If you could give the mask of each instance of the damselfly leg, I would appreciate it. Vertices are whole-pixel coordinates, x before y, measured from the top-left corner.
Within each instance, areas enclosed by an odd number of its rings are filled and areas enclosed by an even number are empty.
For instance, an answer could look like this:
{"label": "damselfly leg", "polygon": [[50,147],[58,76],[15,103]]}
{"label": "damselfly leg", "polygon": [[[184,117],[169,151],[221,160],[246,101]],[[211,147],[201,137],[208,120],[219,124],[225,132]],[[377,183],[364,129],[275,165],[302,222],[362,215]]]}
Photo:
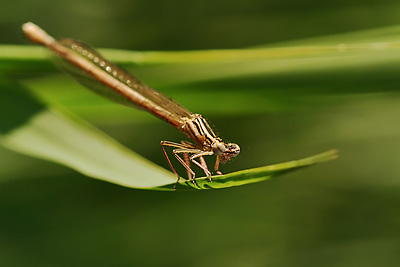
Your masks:
{"label": "damselfly leg", "polygon": [[[170,147],[175,148],[172,152],[175,157],[182,165],[186,170],[188,174],[188,179],[192,180],[193,184],[196,184],[195,177],[195,173],[190,166],[190,161],[202,169],[211,182],[212,181],[211,174],[203,157],[204,156],[213,155],[212,152],[203,151],[197,148],[192,144],[188,142],[183,141],[181,144],[167,141],[161,141],[161,147],[164,155],[171,169],[177,177],[177,181],[174,187],[174,190],[179,181],[180,177],[175,169],[172,164],[164,147]],[[183,153],[184,159],[178,155]],[[200,162],[195,159],[199,158]],[[191,154],[191,156],[188,155]]]}

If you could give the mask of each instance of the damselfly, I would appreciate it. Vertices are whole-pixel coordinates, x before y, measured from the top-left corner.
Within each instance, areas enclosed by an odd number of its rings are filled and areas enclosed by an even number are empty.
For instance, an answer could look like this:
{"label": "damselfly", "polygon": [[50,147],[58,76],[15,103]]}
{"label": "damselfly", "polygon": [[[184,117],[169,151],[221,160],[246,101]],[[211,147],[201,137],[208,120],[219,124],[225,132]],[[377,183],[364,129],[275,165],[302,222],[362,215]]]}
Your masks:
{"label": "damselfly", "polygon": [[171,169],[178,176],[177,184],[180,180],[179,176],[172,164],[165,149],[167,147],[173,147],[172,152],[176,159],[183,165],[187,172],[189,180],[195,183],[195,173],[190,166],[190,162],[202,169],[211,182],[212,176],[203,156],[216,155],[214,169],[217,174],[222,174],[219,170],[219,164],[225,162],[238,155],[241,147],[234,143],[226,143],[214,133],[206,120],[199,114],[194,114],[169,97],[149,87],[144,83],[121,68],[103,58],[97,51],[87,45],[75,40],[69,39],[56,40],[35,24],[27,23],[22,26],[25,35],[34,42],[44,45],[54,52],[59,59],[61,67],[69,73],[81,83],[98,94],[125,105],[136,107],[147,111],[170,124],[190,138],[193,142],[184,141],[177,143],[166,141],[161,141],[162,151]]}

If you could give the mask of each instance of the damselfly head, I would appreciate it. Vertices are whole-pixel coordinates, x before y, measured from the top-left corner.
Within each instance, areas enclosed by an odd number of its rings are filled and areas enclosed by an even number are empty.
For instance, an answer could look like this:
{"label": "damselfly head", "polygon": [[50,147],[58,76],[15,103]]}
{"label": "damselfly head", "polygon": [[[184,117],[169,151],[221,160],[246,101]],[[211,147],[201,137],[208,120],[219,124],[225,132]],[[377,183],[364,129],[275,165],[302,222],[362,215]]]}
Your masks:
{"label": "damselfly head", "polygon": [[240,152],[240,146],[234,143],[229,143],[225,144],[224,142],[225,150],[220,156],[220,160],[223,164],[224,163],[228,161],[232,158],[237,156]]}

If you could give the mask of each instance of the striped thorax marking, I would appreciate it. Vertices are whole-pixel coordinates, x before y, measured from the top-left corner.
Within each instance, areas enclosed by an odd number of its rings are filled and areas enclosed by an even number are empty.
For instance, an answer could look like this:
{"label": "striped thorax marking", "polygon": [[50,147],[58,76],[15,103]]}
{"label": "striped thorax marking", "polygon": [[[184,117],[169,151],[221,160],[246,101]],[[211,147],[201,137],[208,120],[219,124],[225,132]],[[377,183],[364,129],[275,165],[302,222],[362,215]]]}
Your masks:
{"label": "striped thorax marking", "polygon": [[193,114],[193,118],[186,118],[185,124],[182,126],[183,132],[187,134],[190,139],[196,142],[196,144],[202,147],[203,149],[208,148],[207,150],[211,150],[213,143],[222,141],[215,134],[211,129],[207,121],[199,114]]}

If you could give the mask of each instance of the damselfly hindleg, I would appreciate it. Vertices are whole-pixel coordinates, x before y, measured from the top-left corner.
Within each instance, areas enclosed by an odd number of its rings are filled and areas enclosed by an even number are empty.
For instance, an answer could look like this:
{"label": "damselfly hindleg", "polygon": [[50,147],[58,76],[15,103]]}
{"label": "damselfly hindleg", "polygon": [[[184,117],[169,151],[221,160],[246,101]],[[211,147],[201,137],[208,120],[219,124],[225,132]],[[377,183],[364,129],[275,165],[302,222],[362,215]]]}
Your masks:
{"label": "damselfly hindleg", "polygon": [[[161,141],[161,147],[164,155],[171,169],[175,174],[178,178],[174,188],[175,189],[177,184],[179,181],[180,177],[173,166],[171,162],[165,149],[165,147],[171,147],[175,148],[172,152],[175,157],[182,165],[187,171],[189,180],[192,180],[193,183],[196,184],[195,179],[195,173],[190,166],[190,162],[192,162],[201,168],[205,173],[207,177],[211,180],[211,173],[208,169],[207,165],[203,157],[207,155],[213,155],[213,152],[209,152],[198,149],[192,144],[187,142],[182,142],[182,144],[175,143],[167,141]],[[182,154],[186,157],[188,157],[184,155],[194,154],[189,157],[189,164],[178,155]],[[200,162],[195,159],[199,158]]]}

